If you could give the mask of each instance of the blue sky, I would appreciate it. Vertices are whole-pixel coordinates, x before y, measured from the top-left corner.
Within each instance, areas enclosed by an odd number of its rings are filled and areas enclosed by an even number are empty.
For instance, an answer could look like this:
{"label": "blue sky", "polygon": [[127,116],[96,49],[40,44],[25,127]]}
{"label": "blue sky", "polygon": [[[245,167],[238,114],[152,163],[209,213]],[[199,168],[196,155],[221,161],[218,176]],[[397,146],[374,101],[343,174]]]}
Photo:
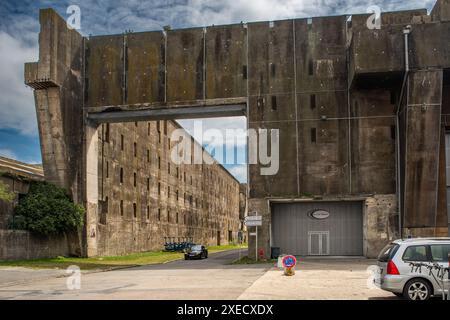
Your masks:
{"label": "blue sky", "polygon": [[[115,33],[121,33],[126,30],[141,31],[159,30],[164,24],[175,28],[254,21],[341,14],[364,13],[370,5],[378,5],[384,11],[389,11],[416,8],[424,8],[431,9],[436,0],[388,0],[372,1],[350,0],[193,0],[109,1],[105,0],[61,1],[40,0],[40,1],[0,0],[0,155],[11,157],[21,161],[37,163],[41,162],[39,142],[32,90],[23,84],[23,63],[37,61],[38,57],[39,8],[51,7],[57,10],[61,16],[67,17],[66,10],[69,5],[78,5],[81,10],[81,34],[86,35],[95,35]],[[239,128],[245,127],[245,119],[216,119],[203,122],[206,128],[216,127]],[[232,173],[242,181],[246,181],[245,166],[228,166]],[[246,145],[239,145],[238,150],[242,153]],[[190,121],[182,121],[182,125],[189,127]]]}

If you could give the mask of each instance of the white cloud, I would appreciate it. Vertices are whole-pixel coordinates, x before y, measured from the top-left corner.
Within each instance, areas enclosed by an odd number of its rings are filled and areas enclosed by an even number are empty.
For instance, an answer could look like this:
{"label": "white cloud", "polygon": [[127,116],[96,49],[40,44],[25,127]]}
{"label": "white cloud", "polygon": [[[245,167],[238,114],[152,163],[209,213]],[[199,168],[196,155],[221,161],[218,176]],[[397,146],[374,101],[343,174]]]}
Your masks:
{"label": "white cloud", "polygon": [[237,0],[230,1],[226,0],[188,0],[189,15],[187,17],[187,21],[194,25],[226,24],[230,23],[273,20],[344,14],[366,13],[367,8],[373,5],[378,5],[384,11],[389,11],[416,8],[431,8],[436,0],[412,0],[408,1],[400,0],[384,1],[342,0],[338,1],[334,0]]}
{"label": "white cloud", "polygon": [[0,156],[1,156],[12,159],[17,160],[17,156],[12,150],[3,148],[1,149],[0,150]]}
{"label": "white cloud", "polygon": [[24,62],[30,62],[37,61],[38,57],[38,47],[28,47],[20,40],[11,36],[7,32],[0,31],[0,105],[0,128],[10,128],[19,130],[21,134],[33,135],[37,133],[37,126],[35,109],[34,104],[33,91],[24,85]]}

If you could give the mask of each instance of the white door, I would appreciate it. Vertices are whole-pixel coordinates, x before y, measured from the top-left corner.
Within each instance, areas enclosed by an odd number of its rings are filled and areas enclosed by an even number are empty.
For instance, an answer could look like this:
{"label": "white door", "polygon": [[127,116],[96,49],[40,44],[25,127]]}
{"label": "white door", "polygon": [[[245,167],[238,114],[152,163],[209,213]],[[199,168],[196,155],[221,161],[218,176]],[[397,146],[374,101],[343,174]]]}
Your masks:
{"label": "white door", "polygon": [[314,256],[324,256],[329,255],[329,231],[311,231],[309,232],[308,233],[308,254]]}

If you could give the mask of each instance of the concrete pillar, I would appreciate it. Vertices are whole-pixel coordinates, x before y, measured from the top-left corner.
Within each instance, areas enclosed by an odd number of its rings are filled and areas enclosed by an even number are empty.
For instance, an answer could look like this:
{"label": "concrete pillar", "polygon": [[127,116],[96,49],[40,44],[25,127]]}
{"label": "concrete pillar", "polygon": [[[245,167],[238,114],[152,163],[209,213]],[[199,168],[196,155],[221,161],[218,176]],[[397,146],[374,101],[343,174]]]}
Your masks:
{"label": "concrete pillar", "polygon": [[43,165],[46,181],[52,183],[70,190],[67,176],[68,172],[67,163],[67,152],[66,148],[64,126],[62,116],[60,96],[60,87],[50,87],[50,88],[34,91],[37,116],[40,138]]}
{"label": "concrete pillar", "polygon": [[[405,162],[404,166],[405,176],[403,222],[404,236],[439,236],[443,226],[446,234],[446,225],[441,225],[440,221],[447,221],[446,213],[438,211],[439,157],[441,135],[441,118],[443,75],[442,70],[422,70],[409,73],[406,113],[405,146]],[[440,216],[445,214],[445,218]]]}
{"label": "concrete pillar", "polygon": [[93,123],[88,122],[85,127],[85,189],[84,187],[85,195],[86,221],[85,225],[86,229],[86,251],[85,255],[88,257],[97,256],[98,252],[97,248],[98,226],[98,201],[99,197],[98,192],[98,125]]}
{"label": "concrete pillar", "polygon": [[[271,219],[271,214],[269,204],[267,199],[261,198],[263,199],[248,199],[248,214],[253,216],[255,212],[262,217],[262,226],[258,228],[258,250],[264,250],[264,256],[266,259],[270,259],[270,241]],[[256,232],[256,227],[248,227],[248,255],[251,259],[255,259],[256,253],[256,236],[250,236],[250,234]]]}

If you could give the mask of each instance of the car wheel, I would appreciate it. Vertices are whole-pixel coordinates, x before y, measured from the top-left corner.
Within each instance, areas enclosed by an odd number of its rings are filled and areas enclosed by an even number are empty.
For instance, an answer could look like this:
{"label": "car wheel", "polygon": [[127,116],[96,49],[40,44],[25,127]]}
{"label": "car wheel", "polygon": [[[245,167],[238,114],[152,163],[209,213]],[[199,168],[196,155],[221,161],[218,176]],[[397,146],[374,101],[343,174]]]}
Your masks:
{"label": "car wheel", "polygon": [[184,257],[185,260],[189,260],[189,258],[186,254]]}
{"label": "car wheel", "polygon": [[405,286],[405,288],[403,294],[404,297],[409,300],[427,300],[430,298],[432,290],[431,287],[428,282],[422,279],[411,279]]}

